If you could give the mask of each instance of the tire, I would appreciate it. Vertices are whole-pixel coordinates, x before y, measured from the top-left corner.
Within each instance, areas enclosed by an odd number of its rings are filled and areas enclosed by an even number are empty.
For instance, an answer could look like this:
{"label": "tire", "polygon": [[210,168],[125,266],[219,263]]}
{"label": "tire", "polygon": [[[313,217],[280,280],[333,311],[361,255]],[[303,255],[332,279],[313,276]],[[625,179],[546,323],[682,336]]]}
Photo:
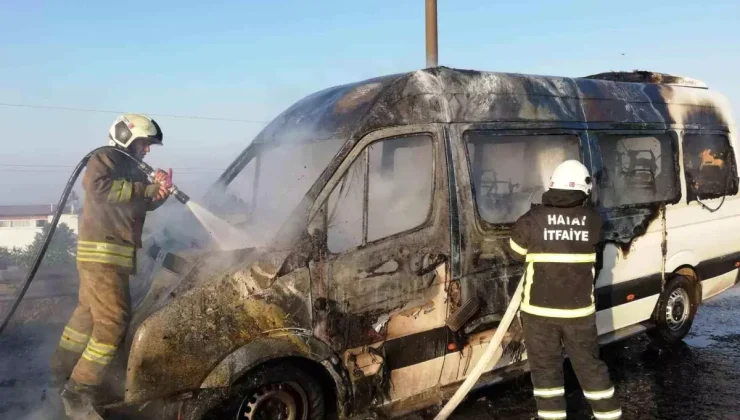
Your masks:
{"label": "tire", "polygon": [[250,372],[239,382],[233,386],[230,397],[216,408],[210,411],[201,418],[204,420],[226,419],[251,420],[324,420],[326,413],[326,407],[324,393],[320,383],[295,363],[286,362],[277,364],[266,365]]}
{"label": "tire", "polygon": [[678,343],[686,336],[691,328],[699,304],[696,300],[695,285],[689,278],[678,275],[669,281],[660,297],[653,318],[657,327],[650,332],[650,336],[660,344],[671,345]]}

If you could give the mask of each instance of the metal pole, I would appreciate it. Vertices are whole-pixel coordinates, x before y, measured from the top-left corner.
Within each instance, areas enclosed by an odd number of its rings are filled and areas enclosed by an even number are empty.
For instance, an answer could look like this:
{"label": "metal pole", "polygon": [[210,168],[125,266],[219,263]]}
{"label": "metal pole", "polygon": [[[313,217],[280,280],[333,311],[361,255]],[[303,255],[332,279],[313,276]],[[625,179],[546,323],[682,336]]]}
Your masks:
{"label": "metal pole", "polygon": [[437,41],[438,37],[437,30],[437,0],[426,0],[426,67],[429,68],[438,66],[438,45]]}

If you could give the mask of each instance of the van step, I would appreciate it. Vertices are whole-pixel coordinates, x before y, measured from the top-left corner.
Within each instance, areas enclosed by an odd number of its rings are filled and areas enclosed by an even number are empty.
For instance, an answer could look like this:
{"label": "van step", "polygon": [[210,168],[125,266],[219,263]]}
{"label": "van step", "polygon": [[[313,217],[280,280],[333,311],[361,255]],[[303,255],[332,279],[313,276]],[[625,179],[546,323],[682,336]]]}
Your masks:
{"label": "van step", "polygon": [[446,324],[448,328],[454,332],[456,332],[480,309],[480,301],[476,296],[467,301],[454,313],[447,319]]}
{"label": "van step", "polygon": [[465,333],[469,335],[477,332],[484,331],[490,329],[497,328],[503,318],[503,314],[499,313],[483,316],[475,320],[465,327]]}

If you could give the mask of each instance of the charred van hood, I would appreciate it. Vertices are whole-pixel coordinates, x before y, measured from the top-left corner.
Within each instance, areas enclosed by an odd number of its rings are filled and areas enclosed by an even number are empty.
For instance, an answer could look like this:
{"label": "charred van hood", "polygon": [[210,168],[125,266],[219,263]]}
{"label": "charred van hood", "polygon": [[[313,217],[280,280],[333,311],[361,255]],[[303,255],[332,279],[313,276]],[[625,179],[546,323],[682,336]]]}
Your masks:
{"label": "charred van hood", "polygon": [[146,301],[135,315],[127,336],[128,364],[126,383],[126,400],[142,400],[196,387],[226,355],[257,338],[274,334],[283,334],[287,331],[310,331],[310,307],[308,303],[310,280],[307,267],[295,269],[278,277],[277,273],[288,253],[251,251],[237,256],[199,256],[184,279],[174,288],[159,287],[160,276],[166,276],[167,270],[162,268],[155,279]]}
{"label": "charred van hood", "polygon": [[134,315],[130,326],[129,335],[133,334],[141,323],[155,312],[167,305],[178,296],[193,289],[206,287],[224,277],[241,271],[250,273],[250,289],[266,289],[272,284],[290,251],[273,251],[257,248],[248,248],[231,251],[210,250],[193,248],[183,248],[175,251],[164,247],[153,238],[148,238],[138,255],[139,260],[137,273],[131,287],[131,292]]}

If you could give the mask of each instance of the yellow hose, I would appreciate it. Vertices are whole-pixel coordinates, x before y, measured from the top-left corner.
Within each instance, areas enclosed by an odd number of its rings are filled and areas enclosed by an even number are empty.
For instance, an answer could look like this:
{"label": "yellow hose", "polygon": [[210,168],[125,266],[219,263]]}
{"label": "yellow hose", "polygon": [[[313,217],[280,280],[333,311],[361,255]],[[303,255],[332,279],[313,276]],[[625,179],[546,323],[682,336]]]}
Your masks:
{"label": "yellow hose", "polygon": [[468,394],[483,372],[486,366],[491,362],[495,365],[503,354],[501,343],[513,320],[520,306],[523,286],[524,276],[522,276],[515,291],[512,299],[497,329],[488,346],[476,365],[460,387],[449,401],[437,415],[434,420],[446,420]]}

